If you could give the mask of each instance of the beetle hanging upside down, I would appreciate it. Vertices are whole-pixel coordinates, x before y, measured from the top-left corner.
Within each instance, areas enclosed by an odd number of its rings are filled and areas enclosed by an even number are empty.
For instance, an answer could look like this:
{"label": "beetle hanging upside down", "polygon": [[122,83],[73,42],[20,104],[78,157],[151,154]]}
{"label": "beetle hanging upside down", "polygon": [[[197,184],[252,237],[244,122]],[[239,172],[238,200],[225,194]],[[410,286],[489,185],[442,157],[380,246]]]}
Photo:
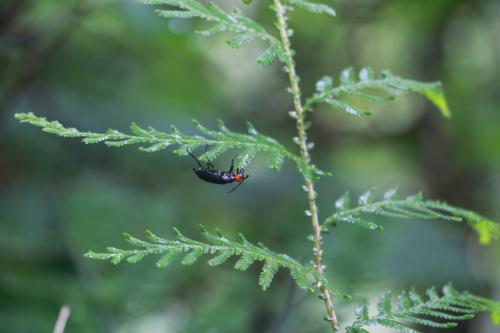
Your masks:
{"label": "beetle hanging upside down", "polygon": [[211,183],[220,184],[227,184],[235,182],[238,184],[226,193],[231,193],[246,180],[249,176],[244,174],[244,169],[237,168],[235,173],[233,172],[234,158],[232,159],[230,168],[228,171],[224,171],[216,169],[208,157],[206,150],[207,150],[207,146],[205,149],[205,154],[207,161],[207,165],[208,166],[204,167],[199,160],[191,151],[187,150],[190,156],[194,158],[198,165],[198,167],[192,169],[199,178],[203,180]]}

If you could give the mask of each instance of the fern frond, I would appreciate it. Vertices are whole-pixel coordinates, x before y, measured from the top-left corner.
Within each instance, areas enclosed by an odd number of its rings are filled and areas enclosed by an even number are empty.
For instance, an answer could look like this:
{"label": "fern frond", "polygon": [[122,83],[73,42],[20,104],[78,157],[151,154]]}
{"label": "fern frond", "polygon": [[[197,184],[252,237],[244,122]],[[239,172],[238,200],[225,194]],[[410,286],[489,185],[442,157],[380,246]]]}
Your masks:
{"label": "fern frond", "polygon": [[174,10],[157,9],[156,11],[161,17],[186,19],[193,18],[201,18],[213,23],[208,29],[196,32],[202,35],[209,36],[215,33],[226,31],[235,34],[232,38],[226,41],[228,45],[234,48],[240,48],[246,45],[256,38],[269,42],[270,46],[257,60],[261,65],[269,65],[279,58],[283,60],[281,44],[277,38],[268,32],[260,24],[244,15],[240,10],[235,7],[231,13],[226,12],[214,3],[209,3],[206,5],[196,0],[140,0],[142,3],[152,5],[169,5],[177,8]]}
{"label": "fern frond", "polygon": [[280,267],[288,269],[292,277],[299,287],[308,291],[313,291],[309,279],[324,283],[331,291],[335,292],[323,275],[319,275],[312,267],[306,267],[287,255],[274,252],[262,245],[255,245],[249,242],[244,236],[240,234],[240,241],[233,241],[227,238],[218,231],[214,233],[209,232],[201,225],[201,231],[207,242],[196,241],[185,236],[178,230],[174,228],[177,238],[176,240],[169,240],[161,238],[147,230],[148,241],[142,241],[125,233],[125,240],[136,248],[128,250],[109,247],[105,253],[86,252],[85,257],[101,260],[110,260],[113,264],[117,264],[125,260],[130,263],[135,263],[147,256],[154,255],[160,256],[156,263],[157,267],[166,267],[177,257],[182,256],[181,265],[192,265],[201,257],[205,255],[213,256],[207,262],[211,266],[217,266],[222,264],[232,257],[240,256],[233,268],[242,271],[246,270],[256,261],[264,262],[259,278],[259,284],[264,291],[269,287]]}
{"label": "fern frond", "polygon": [[257,59],[257,62],[262,65],[265,66],[271,65],[272,63],[276,62],[276,60],[284,61],[285,57],[285,55],[282,47],[281,44],[273,43],[262,53],[261,54]]}
{"label": "fern frond", "polygon": [[[132,122],[130,135],[110,128],[106,133],[83,132],[73,128],[67,128],[56,121],[49,121],[45,118],[36,116],[32,113],[19,113],[14,116],[19,120],[42,128],[42,131],[64,137],[81,138],[83,143],[90,144],[102,142],[111,147],[121,147],[127,145],[141,145],[139,149],[145,152],[155,152],[165,149],[170,146],[179,146],[173,151],[178,155],[183,156],[187,155],[189,150],[193,151],[200,147],[211,146],[206,155],[213,160],[229,149],[238,149],[239,153],[235,161],[235,167],[244,168],[260,152],[269,153],[268,166],[276,170],[280,170],[286,157],[295,162],[300,172],[307,177],[312,177],[326,174],[314,166],[306,163],[298,156],[288,151],[284,146],[274,139],[261,134],[251,124],[247,122],[248,134],[242,134],[231,131],[219,120],[219,130],[209,130],[198,122],[193,120],[196,127],[202,135],[188,135],[183,133],[173,125],[171,133],[163,133],[151,127],[143,128]],[[204,154],[200,159],[206,159]]]}
{"label": "fern frond", "polygon": [[370,102],[383,103],[391,101],[397,97],[406,93],[415,92],[423,95],[437,107],[445,117],[450,117],[450,112],[440,82],[435,82],[427,83],[406,79],[394,75],[386,69],[376,76],[371,68],[362,68],[357,77],[352,67],[344,70],[340,75],[340,85],[334,86],[332,77],[326,76],[316,83],[316,93],[306,101],[305,105],[306,109],[311,110],[314,106],[324,103],[331,105],[334,109],[340,109],[354,116],[366,116],[372,114],[372,111],[363,110],[358,108],[351,103],[340,99],[344,97],[352,97],[361,99]]}
{"label": "fern frond", "polygon": [[334,9],[329,6],[325,4],[319,3],[315,3],[310,1],[304,0],[285,0],[284,2],[292,6],[294,6],[315,13],[324,13],[332,16],[336,16],[336,13]]}
{"label": "fern frond", "polygon": [[385,327],[407,333],[421,333],[412,326],[417,325],[439,328],[448,328],[455,327],[458,321],[471,319],[478,313],[483,312],[498,313],[500,309],[500,302],[495,301],[473,295],[468,292],[459,292],[449,283],[442,290],[442,295],[439,295],[434,287],[427,289],[427,298],[422,297],[413,289],[407,292],[402,292],[396,297],[397,301],[393,301],[393,292],[386,292],[377,303],[377,313],[371,316],[368,310],[368,304],[366,300],[356,311],[355,322],[345,329],[347,333],[369,332],[368,329],[374,327]]}
{"label": "fern frond", "polygon": [[500,237],[500,224],[494,222],[474,212],[460,208],[454,207],[444,202],[431,200],[425,200],[421,193],[401,199],[399,197],[399,192],[398,188],[394,188],[385,192],[381,200],[375,201],[375,196],[371,190],[367,191],[360,196],[358,200],[358,207],[350,208],[350,197],[348,192],[338,199],[335,204],[337,212],[326,219],[322,226],[323,231],[327,230],[328,225],[335,225],[338,223],[351,223],[366,228],[374,230],[382,230],[383,227],[372,221],[370,217],[378,215],[391,218],[408,219],[441,219],[459,222],[464,221],[478,233],[481,244],[487,244]]}

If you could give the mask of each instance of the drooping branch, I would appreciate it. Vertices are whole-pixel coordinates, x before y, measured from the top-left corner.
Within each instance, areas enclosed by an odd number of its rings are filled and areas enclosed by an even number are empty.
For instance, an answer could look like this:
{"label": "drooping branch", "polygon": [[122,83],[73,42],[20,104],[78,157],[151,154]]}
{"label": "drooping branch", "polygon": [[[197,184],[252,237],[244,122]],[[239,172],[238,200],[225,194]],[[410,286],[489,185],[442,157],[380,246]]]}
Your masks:
{"label": "drooping branch", "polygon": [[[210,130],[196,121],[193,122],[201,135],[190,135],[183,133],[173,125],[170,133],[161,132],[151,127],[143,128],[134,123],[130,127],[131,134],[127,134],[117,130],[110,129],[104,133],[81,131],[75,128],[69,128],[56,121],[49,121],[45,118],[36,116],[32,113],[19,113],[14,116],[22,122],[28,123],[41,128],[45,132],[68,138],[80,138],[85,144],[103,143],[111,147],[120,147],[128,145],[140,145],[140,150],[146,152],[156,152],[172,146],[178,146],[173,152],[181,156],[188,156],[188,150],[193,151],[199,147],[210,146],[207,154],[210,159],[215,159],[229,149],[238,149],[239,153],[235,161],[235,167],[244,168],[259,152],[267,153],[268,157],[267,161],[269,167],[278,170],[282,167],[285,158],[291,159],[306,178],[326,174],[313,165],[307,163],[299,156],[290,152],[275,139],[261,134],[255,129],[251,123],[247,123],[248,134],[243,134],[231,131],[220,120],[218,130]],[[202,159],[207,158],[202,155]]]}
{"label": "drooping branch", "polygon": [[280,267],[288,269],[292,277],[299,287],[308,291],[312,291],[309,280],[326,285],[331,293],[336,293],[324,276],[319,274],[311,267],[306,267],[287,255],[277,253],[261,244],[257,245],[252,244],[240,233],[240,241],[233,241],[226,237],[219,231],[211,233],[202,226],[200,226],[201,231],[207,242],[194,240],[185,236],[178,230],[174,228],[177,238],[176,240],[163,239],[147,230],[148,242],[125,234],[125,240],[136,248],[130,249],[120,249],[109,246],[106,252],[98,253],[91,251],[85,254],[86,257],[99,260],[109,260],[116,265],[123,261],[135,263],[147,256],[157,255],[161,257],[156,263],[157,267],[162,268],[168,266],[177,256],[183,256],[181,263],[185,265],[192,265],[201,257],[205,255],[213,255],[207,263],[211,266],[219,266],[234,256],[239,256],[234,268],[241,271],[247,270],[254,262],[260,261],[264,262],[259,278],[259,284],[264,291],[269,287],[275,275]]}

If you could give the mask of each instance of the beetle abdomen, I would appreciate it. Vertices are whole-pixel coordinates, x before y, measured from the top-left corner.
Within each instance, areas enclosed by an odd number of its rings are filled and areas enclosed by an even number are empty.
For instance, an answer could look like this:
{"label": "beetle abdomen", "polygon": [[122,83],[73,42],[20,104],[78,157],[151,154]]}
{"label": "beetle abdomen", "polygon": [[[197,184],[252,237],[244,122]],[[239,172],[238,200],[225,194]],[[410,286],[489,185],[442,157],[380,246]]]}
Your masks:
{"label": "beetle abdomen", "polygon": [[231,176],[231,175],[223,171],[207,169],[195,168],[193,170],[199,178],[203,180],[211,183],[220,184],[226,184],[231,183],[234,181]]}

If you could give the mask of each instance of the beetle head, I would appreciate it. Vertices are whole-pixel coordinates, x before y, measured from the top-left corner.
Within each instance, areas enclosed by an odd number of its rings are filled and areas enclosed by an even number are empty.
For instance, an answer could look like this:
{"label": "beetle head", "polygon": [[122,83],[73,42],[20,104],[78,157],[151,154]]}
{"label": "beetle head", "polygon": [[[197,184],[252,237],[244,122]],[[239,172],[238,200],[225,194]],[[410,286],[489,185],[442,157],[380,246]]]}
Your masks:
{"label": "beetle head", "polygon": [[240,184],[241,183],[250,176],[244,174],[244,169],[236,169],[236,174],[232,176],[233,181]]}

